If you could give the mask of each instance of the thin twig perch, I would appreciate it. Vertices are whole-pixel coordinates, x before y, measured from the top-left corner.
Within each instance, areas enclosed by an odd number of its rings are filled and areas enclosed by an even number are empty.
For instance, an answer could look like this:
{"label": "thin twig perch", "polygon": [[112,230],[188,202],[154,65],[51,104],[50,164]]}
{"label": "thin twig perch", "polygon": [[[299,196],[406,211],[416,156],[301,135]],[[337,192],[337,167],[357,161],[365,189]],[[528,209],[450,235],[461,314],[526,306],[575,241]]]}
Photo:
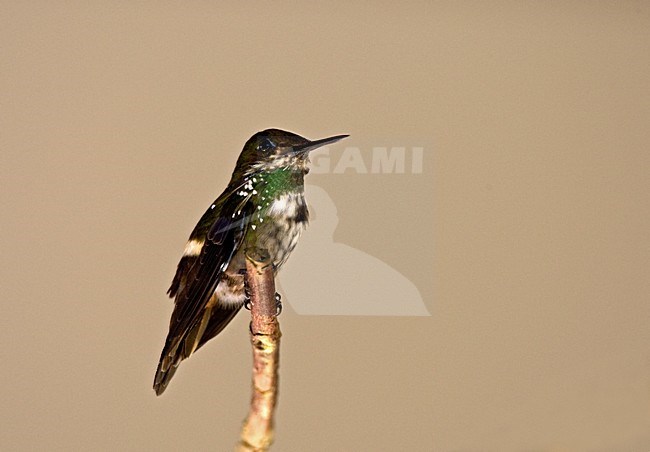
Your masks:
{"label": "thin twig perch", "polygon": [[281,334],[277,317],[275,294],[274,274],[269,256],[258,251],[253,256],[247,254],[247,271],[246,275],[251,303],[251,313],[250,336],[253,352],[252,394],[249,413],[243,425],[239,444],[237,450],[241,452],[260,451],[267,451],[273,441],[274,427],[273,420],[278,391],[278,371],[280,338]]}

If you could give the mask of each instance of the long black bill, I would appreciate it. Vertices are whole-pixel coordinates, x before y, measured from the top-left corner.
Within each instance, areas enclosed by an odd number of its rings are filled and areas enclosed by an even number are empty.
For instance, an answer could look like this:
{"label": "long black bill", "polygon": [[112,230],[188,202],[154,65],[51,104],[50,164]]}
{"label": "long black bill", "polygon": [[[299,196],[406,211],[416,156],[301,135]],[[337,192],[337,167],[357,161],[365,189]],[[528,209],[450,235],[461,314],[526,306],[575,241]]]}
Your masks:
{"label": "long black bill", "polygon": [[300,154],[309,152],[317,148],[330,144],[334,143],[349,136],[350,135],[338,135],[331,137],[322,139],[309,142],[305,144],[292,147],[295,154]]}

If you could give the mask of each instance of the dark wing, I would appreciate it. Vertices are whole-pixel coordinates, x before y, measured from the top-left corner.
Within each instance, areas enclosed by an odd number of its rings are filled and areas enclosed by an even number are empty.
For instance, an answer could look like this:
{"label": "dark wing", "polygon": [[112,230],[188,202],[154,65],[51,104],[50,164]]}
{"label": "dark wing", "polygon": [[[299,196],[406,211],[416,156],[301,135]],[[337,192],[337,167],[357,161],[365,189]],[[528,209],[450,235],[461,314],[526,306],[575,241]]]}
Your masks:
{"label": "dark wing", "polygon": [[219,214],[211,218],[212,209],[207,210],[196,229],[204,228],[193,233],[204,237],[205,241],[198,256],[184,256],[179,264],[176,276],[169,290],[170,295],[175,296],[175,308],[172,314],[169,331],[156,373],[154,381],[154,388],[158,396],[164,391],[181,361],[191,355],[196,349],[207,328],[212,335],[217,334],[211,330],[222,329],[236,313],[239,309],[225,310],[217,306],[210,308],[208,304],[219,282],[223,272],[242,243],[248,224],[251,208],[247,198],[224,193],[215,203],[215,210]]}
{"label": "dark wing", "polygon": [[223,306],[217,305],[212,308],[210,314],[205,330],[200,338],[196,350],[200,348],[211,339],[221,332],[235,316],[238,313],[242,306],[231,305],[227,306]]}

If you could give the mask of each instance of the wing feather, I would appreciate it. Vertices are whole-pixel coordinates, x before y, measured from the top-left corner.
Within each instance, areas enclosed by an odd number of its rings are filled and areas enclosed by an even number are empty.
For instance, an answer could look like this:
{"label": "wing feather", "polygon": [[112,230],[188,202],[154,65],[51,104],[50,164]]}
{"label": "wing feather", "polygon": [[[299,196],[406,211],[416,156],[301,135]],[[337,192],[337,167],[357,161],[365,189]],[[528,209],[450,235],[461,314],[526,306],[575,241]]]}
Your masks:
{"label": "wing feather", "polygon": [[[248,197],[234,196],[234,190],[227,190],[204,215],[191,236],[205,234],[205,240],[199,255],[191,258],[184,256],[179,263],[176,275],[168,292],[171,296],[175,296],[175,308],[171,318],[169,332],[162,353],[154,381],[154,388],[159,396],[163,392],[181,361],[189,356],[200,346],[216,334],[232,319],[239,309],[224,309],[217,306],[210,308],[208,304],[214,293],[224,271],[241,245],[245,236],[252,207]],[[202,340],[206,332],[208,337]],[[214,215],[214,209],[219,215]]]}

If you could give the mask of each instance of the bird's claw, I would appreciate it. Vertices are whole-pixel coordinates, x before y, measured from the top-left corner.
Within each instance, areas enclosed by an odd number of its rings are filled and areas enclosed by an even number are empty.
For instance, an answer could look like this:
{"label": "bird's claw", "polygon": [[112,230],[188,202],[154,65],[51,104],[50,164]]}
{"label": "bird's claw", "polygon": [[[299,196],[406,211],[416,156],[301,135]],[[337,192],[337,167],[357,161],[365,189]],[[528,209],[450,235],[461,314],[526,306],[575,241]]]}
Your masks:
{"label": "bird's claw", "polygon": [[280,315],[282,311],[282,307],[281,296],[280,294],[276,292],[275,294],[276,312],[276,316],[278,316]]}
{"label": "bird's claw", "polygon": [[246,269],[243,269],[238,272],[243,275],[244,275],[244,296],[245,294],[244,307],[245,309],[250,311],[252,306],[252,304],[250,296],[250,292],[247,278],[245,277],[246,273]]}
{"label": "bird's claw", "polygon": [[[253,304],[250,297],[250,293],[248,283],[246,279],[244,279],[244,292],[245,298],[243,306],[247,310],[251,310]],[[276,316],[279,316],[281,313],[283,308],[280,294],[276,292],[274,298],[275,298],[276,312]],[[245,269],[243,272],[239,272],[245,274]]]}

